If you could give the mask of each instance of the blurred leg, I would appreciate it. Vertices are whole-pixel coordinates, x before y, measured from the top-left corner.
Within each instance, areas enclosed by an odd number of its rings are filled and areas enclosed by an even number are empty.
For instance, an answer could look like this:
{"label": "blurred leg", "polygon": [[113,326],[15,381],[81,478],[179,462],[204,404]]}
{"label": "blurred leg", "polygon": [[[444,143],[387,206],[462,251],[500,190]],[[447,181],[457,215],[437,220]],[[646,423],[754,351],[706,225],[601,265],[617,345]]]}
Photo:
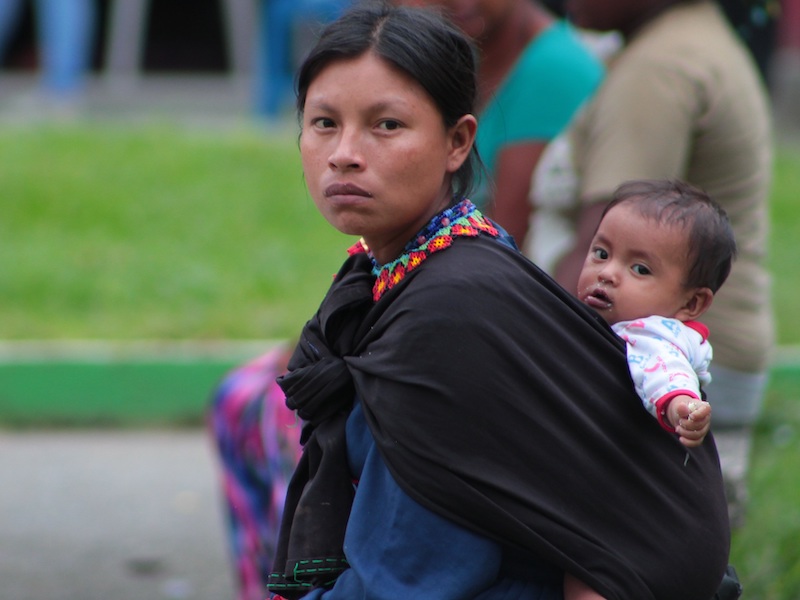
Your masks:
{"label": "blurred leg", "polygon": [[259,0],[256,33],[256,55],[254,67],[255,109],[257,115],[273,119],[279,116],[282,109],[289,105],[293,91],[293,78],[296,67],[293,54],[295,29],[302,22],[319,25],[327,23],[338,17],[350,4],[352,0]]}
{"label": "blurred leg", "polygon": [[294,414],[286,408],[283,394],[274,378],[283,371],[283,350],[276,350],[231,372],[217,388],[209,417],[211,433],[216,442],[222,471],[223,496],[228,519],[230,547],[239,588],[237,600],[263,600],[266,596],[266,582],[271,569],[288,481],[299,458],[299,441],[300,425],[296,423]]}
{"label": "blurred leg", "polygon": [[147,21],[150,4],[150,0],[112,0],[109,9],[109,23],[105,51],[105,67],[107,75],[118,83],[122,81],[122,85],[132,85],[134,78],[138,73],[142,57],[147,25]]}
{"label": "blurred leg", "polygon": [[91,54],[96,15],[95,0],[37,0],[36,6],[42,59],[43,83],[46,90],[58,96],[68,98],[74,96],[82,90],[86,73],[90,65]]}
{"label": "blurred leg", "polygon": [[11,38],[18,23],[23,4],[23,0],[0,0],[0,57],[4,56]]}
{"label": "blurred leg", "polygon": [[237,76],[246,76],[252,71],[252,60],[255,53],[253,46],[256,26],[257,4],[254,0],[225,0],[223,12],[226,30],[227,45],[231,71]]}
{"label": "blurred leg", "polygon": [[278,116],[291,90],[291,58],[292,0],[260,0],[259,5],[256,42],[256,56],[254,68],[255,98],[256,114],[272,119]]}

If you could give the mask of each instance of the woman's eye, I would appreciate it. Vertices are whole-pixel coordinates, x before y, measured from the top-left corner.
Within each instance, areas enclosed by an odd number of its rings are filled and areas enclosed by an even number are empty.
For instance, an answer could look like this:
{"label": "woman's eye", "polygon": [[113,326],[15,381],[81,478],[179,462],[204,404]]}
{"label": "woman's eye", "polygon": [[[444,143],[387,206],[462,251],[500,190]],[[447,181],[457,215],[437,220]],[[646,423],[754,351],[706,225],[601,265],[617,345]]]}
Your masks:
{"label": "woman's eye", "polygon": [[592,250],[593,256],[597,259],[602,260],[606,260],[608,257],[608,253],[605,249],[601,248],[596,248]]}
{"label": "woman's eye", "polygon": [[632,269],[636,274],[641,275],[647,275],[651,274],[651,272],[649,268],[645,266],[640,264],[635,264],[637,265],[633,265]]}
{"label": "woman's eye", "polygon": [[397,121],[393,120],[384,120],[379,123],[379,128],[390,131],[398,130],[402,125]]}
{"label": "woman's eye", "polygon": [[321,129],[330,128],[335,126],[335,122],[331,119],[326,117],[320,117],[312,120],[312,124],[313,126]]}

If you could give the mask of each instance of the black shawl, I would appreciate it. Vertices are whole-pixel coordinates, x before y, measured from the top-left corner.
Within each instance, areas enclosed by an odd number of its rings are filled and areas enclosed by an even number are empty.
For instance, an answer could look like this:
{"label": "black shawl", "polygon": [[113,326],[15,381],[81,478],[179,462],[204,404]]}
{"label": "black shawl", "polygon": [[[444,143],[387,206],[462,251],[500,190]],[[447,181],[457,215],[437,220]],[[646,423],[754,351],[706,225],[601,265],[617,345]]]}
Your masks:
{"label": "black shawl", "polygon": [[725,572],[729,548],[729,527],[718,458],[711,435],[700,448],[689,451],[647,414],[631,385],[623,343],[597,315],[582,305],[524,257],[483,234],[479,238],[459,239],[406,276],[377,302],[372,301],[371,261],[364,253],[347,259],[316,315],[306,326],[290,366],[290,374],[281,380],[289,406],[308,422],[303,460],[290,486],[281,534],[274,591],[290,596],[285,583],[309,574],[304,586],[328,585],[346,564],[340,549],[352,492],[345,459],[343,424],[356,392],[380,452],[395,479],[408,494],[427,508],[508,546],[521,548],[578,576],[610,600],[709,600]]}

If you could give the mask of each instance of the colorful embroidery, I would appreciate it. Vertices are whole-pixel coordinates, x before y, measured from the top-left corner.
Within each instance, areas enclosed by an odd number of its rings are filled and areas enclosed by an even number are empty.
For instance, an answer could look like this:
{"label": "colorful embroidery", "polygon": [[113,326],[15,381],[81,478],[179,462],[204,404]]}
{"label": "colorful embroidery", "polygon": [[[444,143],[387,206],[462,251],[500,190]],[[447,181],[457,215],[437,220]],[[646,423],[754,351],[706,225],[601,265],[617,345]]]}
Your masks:
{"label": "colorful embroidery", "polygon": [[[384,265],[379,265],[373,260],[373,274],[377,277],[373,289],[373,299],[377,302],[385,292],[401,282],[405,276],[419,266],[431,254],[448,248],[456,237],[477,237],[482,231],[494,237],[500,236],[497,229],[469,200],[465,199],[436,216],[406,247],[402,255],[393,261]],[[351,254],[367,251],[366,245],[361,240],[347,251]]]}

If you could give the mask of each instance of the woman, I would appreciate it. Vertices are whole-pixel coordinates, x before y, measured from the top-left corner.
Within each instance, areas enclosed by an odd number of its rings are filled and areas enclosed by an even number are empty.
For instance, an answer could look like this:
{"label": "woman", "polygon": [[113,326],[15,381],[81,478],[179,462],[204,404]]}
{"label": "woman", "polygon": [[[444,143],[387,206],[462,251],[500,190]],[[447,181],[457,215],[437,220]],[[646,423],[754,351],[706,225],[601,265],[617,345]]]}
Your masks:
{"label": "woman", "polygon": [[[486,173],[470,198],[520,242],[526,235],[529,209],[528,195],[532,171],[547,142],[563,129],[581,104],[593,93],[602,78],[603,66],[583,45],[572,28],[531,0],[396,0],[396,4],[429,5],[442,9],[465,34],[476,41],[479,51],[477,108],[481,124],[476,139]],[[274,389],[278,354],[273,353],[231,373],[216,392],[210,415],[223,469],[224,488],[240,600],[260,600],[264,596],[262,584],[268,573],[262,566],[272,560],[276,488],[283,487],[283,467],[295,458],[289,446],[277,442],[296,431],[264,427],[275,420],[258,417],[262,412],[270,416],[280,412],[273,402],[279,397],[264,390]],[[258,438],[264,439],[261,446],[279,450],[279,457],[258,450]]]}
{"label": "woman", "polygon": [[[534,198],[538,222],[533,225],[533,240],[543,242],[545,252],[561,242],[568,250],[549,265],[542,252],[532,252],[529,256],[569,290],[573,290],[601,212],[619,183],[634,179],[680,179],[704,190],[728,213],[740,252],[729,279],[702,320],[713,331],[714,361],[711,372],[714,383],[709,399],[714,407],[714,428],[730,497],[732,523],[741,524],[746,496],[744,487],[751,428],[758,417],[767,379],[774,334],[767,257],[768,200],[772,167],[771,123],[767,93],[752,58],[714,0],[567,0],[566,7],[576,25],[602,31],[619,30],[624,37],[624,47],[614,58],[602,85],[565,134],[573,164],[555,165],[559,181],[572,169],[576,188],[565,193],[563,204],[557,203],[556,194],[541,193]],[[542,188],[543,171],[538,171],[536,188]],[[549,151],[539,166],[544,167],[552,156]],[[559,236],[559,240],[544,240],[548,233]],[[555,232],[569,231],[569,237]]]}
{"label": "woman", "polygon": [[703,444],[686,463],[685,448],[646,414],[630,384],[623,344],[601,320],[519,254],[500,230],[466,199],[476,169],[474,104],[476,88],[472,48],[461,32],[425,10],[368,6],[351,11],[326,29],[300,70],[298,105],[302,126],[300,148],[308,191],[324,217],[342,233],[360,236],[314,317],[306,326],[281,384],[289,405],[305,423],[303,456],[288,491],[271,590],[285,598],[477,598],[554,599],[563,597],[563,572],[571,572],[607,598],[709,599],[725,569],[729,540],[722,488],[713,444]]}

